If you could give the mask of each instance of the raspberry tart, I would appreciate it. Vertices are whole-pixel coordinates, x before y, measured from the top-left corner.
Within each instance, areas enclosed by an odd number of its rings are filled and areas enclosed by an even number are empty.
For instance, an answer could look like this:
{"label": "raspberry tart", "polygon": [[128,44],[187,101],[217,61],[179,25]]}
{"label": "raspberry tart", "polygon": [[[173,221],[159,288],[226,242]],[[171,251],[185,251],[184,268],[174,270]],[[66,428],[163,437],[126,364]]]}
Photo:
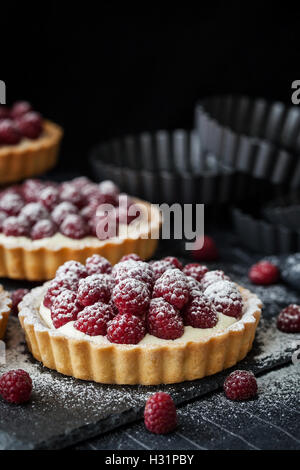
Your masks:
{"label": "raspberry tart", "polygon": [[[114,266],[98,255],[94,255],[83,264],[72,261],[66,263],[59,268],[54,279],[32,290],[19,305],[19,319],[25,332],[28,346],[34,357],[47,367],[77,378],[103,383],[155,385],[162,383],[173,383],[202,378],[232,366],[244,358],[251,348],[261,313],[262,304],[256,295],[232,282],[222,271],[209,271],[203,267],[201,280],[185,275],[183,266],[169,259],[147,263],[136,257],[126,257]],[[187,271],[199,278],[200,268]]]}
{"label": "raspberry tart", "polygon": [[32,106],[27,102],[17,102],[10,108],[0,105],[0,184],[14,182],[43,173],[55,165],[63,132],[59,126],[47,120],[43,119],[41,115],[33,110]]}
{"label": "raspberry tart", "polygon": [[0,285],[0,340],[3,339],[6,330],[7,322],[9,317],[10,311],[11,313],[12,302],[11,298],[8,292],[3,289],[2,285]]}
{"label": "raspberry tart", "polygon": [[[145,259],[151,257],[157,246],[161,222],[160,211],[149,203],[123,195],[112,181],[105,181],[95,184],[83,176],[60,184],[52,182],[33,179],[26,180],[23,184],[10,187],[0,192],[0,276],[36,281],[52,279],[60,265],[69,260],[73,260],[83,262],[94,254],[104,255],[110,263],[116,263],[121,257],[134,251],[138,257]],[[97,272],[97,267],[92,264],[87,269]]]}

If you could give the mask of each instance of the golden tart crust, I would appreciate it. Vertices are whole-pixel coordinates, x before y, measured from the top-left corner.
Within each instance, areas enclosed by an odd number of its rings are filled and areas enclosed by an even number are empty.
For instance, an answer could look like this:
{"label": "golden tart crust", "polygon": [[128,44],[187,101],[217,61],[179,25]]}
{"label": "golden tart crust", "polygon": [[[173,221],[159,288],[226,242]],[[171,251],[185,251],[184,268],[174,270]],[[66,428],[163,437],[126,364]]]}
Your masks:
{"label": "golden tart crust", "polygon": [[59,150],[59,147],[63,134],[61,127],[49,121],[44,121],[44,127],[43,132],[39,138],[35,140],[23,139],[19,144],[10,146],[4,146],[0,147],[0,184],[16,182],[26,178],[41,174],[46,171],[55,166]]}
{"label": "golden tart crust", "polygon": [[7,323],[11,309],[12,303],[10,296],[8,292],[4,290],[2,285],[0,285],[0,340],[3,339],[6,329]]}
{"label": "golden tart crust", "polygon": [[110,384],[141,384],[146,385],[167,384],[198,379],[218,372],[234,365],[245,357],[252,347],[256,330],[261,314],[262,304],[256,295],[245,289],[240,288],[244,303],[244,312],[242,318],[224,330],[213,333],[208,337],[197,340],[166,342],[162,340],[158,343],[149,344],[125,345],[108,343],[104,344],[93,343],[89,337],[81,339],[69,337],[60,331],[48,327],[41,318],[39,311],[40,305],[47,289],[47,283],[41,287],[36,288],[26,295],[19,306],[19,319],[25,332],[27,344],[33,356],[47,367],[56,370],[61,373],[80,379]]}
{"label": "golden tart crust", "polygon": [[141,229],[139,233],[134,233],[124,238],[116,237],[105,241],[101,241],[95,237],[86,237],[80,240],[76,240],[65,237],[61,234],[57,234],[52,237],[39,240],[32,240],[26,237],[10,237],[0,234],[0,276],[16,279],[26,279],[32,281],[40,281],[54,278],[57,268],[69,260],[74,260],[83,263],[90,255],[97,254],[103,256],[113,264],[119,261],[122,256],[133,252],[137,253],[143,260],[151,257],[156,249],[158,242],[161,219],[159,211],[152,205],[144,201],[134,199],[134,201],[144,209],[145,214],[149,215],[149,222]]}

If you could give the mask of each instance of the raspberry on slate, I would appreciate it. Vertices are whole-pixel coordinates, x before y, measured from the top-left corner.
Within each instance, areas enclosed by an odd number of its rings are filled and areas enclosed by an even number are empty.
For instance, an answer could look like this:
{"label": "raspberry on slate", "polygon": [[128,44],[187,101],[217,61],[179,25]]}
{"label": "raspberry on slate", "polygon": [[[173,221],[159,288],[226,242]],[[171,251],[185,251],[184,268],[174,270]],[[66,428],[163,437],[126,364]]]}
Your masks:
{"label": "raspberry on slate", "polygon": [[204,294],[215,306],[218,312],[231,317],[240,318],[242,314],[242,299],[241,295],[236,286],[233,282],[229,281],[223,280],[210,285],[206,290],[205,288]]}
{"label": "raspberry on slate", "polygon": [[183,315],[185,325],[194,327],[195,328],[212,328],[218,323],[218,318],[217,311],[213,303],[209,300],[203,295],[199,296],[195,296],[184,308]]}
{"label": "raspberry on slate", "polygon": [[94,274],[80,280],[78,288],[78,299],[82,305],[87,306],[92,305],[97,302],[108,303],[110,299],[111,295],[110,287],[102,274]]}
{"label": "raspberry on slate", "polygon": [[174,403],[170,395],[164,392],[158,392],[154,394],[147,400],[144,412],[144,420],[145,426],[150,432],[158,434],[166,434],[172,431],[176,428],[177,424],[177,419],[176,408]]}
{"label": "raspberry on slate", "polygon": [[260,261],[260,262],[252,266],[249,271],[249,278],[252,283],[260,285],[269,285],[277,282],[279,278],[280,273],[278,267],[270,262],[266,261]]}
{"label": "raspberry on slate", "polygon": [[53,324],[55,328],[59,328],[68,322],[73,321],[77,319],[78,314],[83,308],[78,300],[76,292],[68,290],[63,290],[55,299],[51,308],[51,317]]}
{"label": "raspberry on slate", "polygon": [[162,260],[172,264],[175,268],[182,270],[183,269],[183,265],[182,264],[177,258],[172,256],[167,256]]}
{"label": "raspberry on slate", "polygon": [[172,305],[179,309],[180,309],[188,302],[189,298],[189,290],[188,283],[186,277],[180,270],[175,268],[176,269],[170,269],[164,272],[164,273],[155,283],[153,290],[153,298],[162,297],[168,302]]}
{"label": "raspberry on slate", "polygon": [[279,315],[277,319],[277,328],[282,331],[288,333],[299,333],[300,331],[300,306],[295,304],[291,304],[282,310]]}
{"label": "raspberry on slate", "polygon": [[113,318],[113,313],[110,306],[101,302],[97,302],[92,305],[85,307],[78,315],[77,319],[74,324],[74,328],[90,336],[106,335],[107,331],[108,322]]}
{"label": "raspberry on slate", "polygon": [[196,280],[200,282],[205,274],[208,272],[208,268],[204,265],[201,265],[197,263],[189,263],[191,264],[187,264],[183,269],[184,274],[188,276],[194,277]]}
{"label": "raspberry on slate", "polygon": [[119,314],[114,317],[109,324],[107,331],[107,336],[108,340],[112,343],[125,344],[138,344],[144,337],[146,333],[145,324],[144,320],[137,316],[130,314]]}
{"label": "raspberry on slate", "polygon": [[27,402],[30,398],[32,390],[32,381],[28,373],[20,368],[16,370],[12,370],[3,374],[0,378],[0,394],[4,400],[10,403],[20,404],[21,403]]}
{"label": "raspberry on slate", "polygon": [[194,259],[201,261],[212,261],[216,260],[219,256],[219,253],[215,242],[212,237],[206,235],[204,238],[200,237],[195,241],[193,248],[192,255]]}
{"label": "raspberry on slate", "polygon": [[112,270],[112,267],[109,261],[105,258],[99,255],[95,254],[86,259],[86,267],[88,275],[97,274],[111,274]]}
{"label": "raspberry on slate", "polygon": [[249,371],[241,370],[234,370],[226,379],[224,383],[224,389],[226,397],[232,400],[245,400],[249,399],[253,397],[257,394],[257,382],[255,377],[253,373]]}
{"label": "raspberry on slate", "polygon": [[162,339],[173,340],[178,338],[182,336],[184,332],[184,326],[182,318],[178,310],[165,300],[161,298],[157,298],[151,300],[149,308],[146,319],[148,332],[152,335]]}
{"label": "raspberry on slate", "polygon": [[17,315],[18,315],[18,306],[20,302],[21,302],[23,298],[29,291],[28,289],[24,289],[20,288],[12,292],[11,296],[12,304],[12,314]]}
{"label": "raspberry on slate", "polygon": [[113,300],[117,307],[120,313],[127,313],[135,315],[142,315],[146,310],[150,302],[150,294],[149,289],[145,283],[136,279],[130,278],[121,281],[116,285],[114,289],[112,294]]}

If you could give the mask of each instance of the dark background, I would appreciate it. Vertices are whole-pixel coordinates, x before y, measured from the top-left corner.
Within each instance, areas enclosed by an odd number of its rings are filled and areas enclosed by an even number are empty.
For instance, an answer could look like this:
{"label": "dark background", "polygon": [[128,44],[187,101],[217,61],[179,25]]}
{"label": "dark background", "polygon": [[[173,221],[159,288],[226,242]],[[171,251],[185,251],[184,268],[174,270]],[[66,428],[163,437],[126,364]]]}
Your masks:
{"label": "dark background", "polygon": [[187,6],[180,8],[168,3],[158,8],[143,2],[143,7],[123,7],[113,2],[44,2],[36,3],[11,1],[7,6],[1,5],[1,79],[7,83],[7,99],[9,103],[17,99],[28,99],[45,116],[61,124],[66,129],[59,168],[86,171],[88,150],[99,141],[129,133],[162,128],[192,127],[194,103],[201,97],[222,92],[236,92],[290,102],[292,80],[300,78],[299,67],[300,51],[299,14],[291,7],[278,8],[269,3],[245,6],[245,2],[233,3],[199,2],[198,9]]}

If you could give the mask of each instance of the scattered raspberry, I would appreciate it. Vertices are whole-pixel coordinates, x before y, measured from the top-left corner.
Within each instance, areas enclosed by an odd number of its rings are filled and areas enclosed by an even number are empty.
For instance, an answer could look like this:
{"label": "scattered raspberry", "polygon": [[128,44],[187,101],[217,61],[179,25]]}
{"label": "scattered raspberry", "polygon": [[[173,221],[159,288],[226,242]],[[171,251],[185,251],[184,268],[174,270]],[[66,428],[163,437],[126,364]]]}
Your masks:
{"label": "scattered raspberry", "polygon": [[63,290],[55,299],[51,308],[51,317],[53,324],[55,328],[59,328],[68,322],[76,320],[79,312],[83,309],[79,301],[75,292],[68,290]]}
{"label": "scattered raspberry", "polygon": [[19,143],[22,137],[22,136],[17,126],[12,120],[8,119],[3,119],[5,120],[0,121],[0,144],[7,145],[14,145]]}
{"label": "scattered raspberry", "polygon": [[162,297],[168,302],[172,305],[179,309],[180,309],[188,302],[189,298],[189,290],[188,283],[184,274],[179,270],[175,268],[167,270],[155,283],[153,290],[153,298]]}
{"label": "scattered raspberry", "polygon": [[[217,247],[214,240],[209,236],[204,236],[204,238],[200,237],[195,241],[192,253],[192,255],[195,259],[203,261],[213,261],[219,258],[219,255]],[[203,247],[202,245],[203,242]]]}
{"label": "scattered raspberry", "polygon": [[21,302],[23,298],[29,291],[28,289],[24,289],[20,288],[12,292],[11,296],[12,304],[12,314],[17,315],[18,315],[18,306],[20,302]]}
{"label": "scattered raspberry", "polygon": [[196,296],[190,300],[188,304],[184,307],[183,314],[184,321],[185,325],[191,326],[195,328],[212,328],[217,325],[218,319],[217,310],[212,302],[208,300],[205,296],[201,295],[202,296]]}
{"label": "scattered raspberry", "polygon": [[249,371],[241,370],[236,370],[229,375],[226,379],[224,383],[224,390],[227,398],[234,400],[245,400],[249,399],[253,397],[257,394],[257,382],[255,377],[253,373]]}
{"label": "scattered raspberry", "polygon": [[138,281],[144,282],[148,287],[151,291],[154,283],[154,273],[151,267],[148,263],[141,261],[128,260],[121,262],[117,263],[113,268],[112,273],[116,283],[118,283],[122,280],[130,278],[140,280]]}
{"label": "scattered raspberry", "polygon": [[165,339],[172,340],[176,339],[182,336],[184,332],[184,326],[182,318],[178,310],[165,300],[161,298],[157,298],[151,300],[147,317],[147,329],[150,334],[159,338]]}
{"label": "scattered raspberry", "polygon": [[150,302],[150,295],[149,290],[146,284],[136,279],[129,278],[121,281],[116,285],[113,291],[113,299],[120,313],[129,313],[135,315],[142,315],[147,308]]}
{"label": "scattered raspberry", "polygon": [[33,203],[26,204],[22,209],[20,213],[20,215],[27,219],[30,224],[32,225],[39,221],[43,219],[47,219],[49,218],[49,214],[48,212],[42,204],[38,202],[31,202]]}
{"label": "scattered raspberry", "polygon": [[94,274],[79,281],[78,292],[78,298],[81,304],[85,306],[92,305],[97,302],[101,302],[108,303],[110,299],[111,295],[110,288],[107,282],[102,274]]}
{"label": "scattered raspberry", "polygon": [[167,256],[162,260],[172,264],[174,267],[180,270],[184,269],[182,264],[177,258],[172,256]]}
{"label": "scattered raspberry", "polygon": [[32,109],[32,107],[30,103],[26,101],[18,101],[13,105],[10,113],[13,119],[14,119],[23,115],[31,111]]}
{"label": "scattered raspberry", "polygon": [[43,121],[41,116],[38,112],[31,111],[17,118],[15,122],[20,133],[25,137],[31,139],[37,139],[41,135],[43,128]]}
{"label": "scattered raspberry", "polygon": [[55,222],[59,227],[69,214],[77,214],[78,210],[74,205],[68,202],[62,202],[55,207],[51,215],[54,222]]}
{"label": "scattered raspberry", "polygon": [[210,285],[206,290],[205,288],[204,294],[215,306],[218,312],[231,317],[240,318],[242,314],[242,299],[241,295],[236,286],[233,282],[228,281],[220,281]]}
{"label": "scattered raspberry", "polygon": [[299,333],[300,331],[300,306],[295,304],[291,304],[282,310],[279,315],[277,319],[277,328],[282,331],[288,333]]}
{"label": "scattered raspberry", "polygon": [[166,270],[171,269],[175,269],[175,265],[168,261],[164,260],[153,261],[149,263],[154,273],[154,276],[155,280],[159,279]]}
{"label": "scattered raspberry", "polygon": [[132,253],[130,254],[124,255],[120,260],[120,262],[129,261],[127,260],[132,260],[137,262],[142,261],[140,257],[136,253]]}
{"label": "scattered raspberry", "polygon": [[32,390],[32,381],[28,373],[22,369],[18,369],[7,372],[0,377],[0,394],[4,400],[10,403],[20,404],[28,401],[30,398]]}
{"label": "scattered raspberry", "polygon": [[112,271],[112,267],[109,261],[105,258],[99,255],[95,254],[94,255],[86,259],[86,267],[88,275],[97,274],[110,274]]}
{"label": "scattered raspberry", "polygon": [[150,432],[158,434],[166,434],[172,431],[176,428],[177,424],[177,420],[176,409],[175,405],[170,395],[164,392],[158,392],[154,394],[147,400],[144,412],[144,418],[145,426]]}
{"label": "scattered raspberry", "polygon": [[75,277],[65,276],[66,277],[57,278],[57,277],[53,279],[50,283],[47,291],[43,301],[44,306],[48,308],[51,308],[56,298],[62,291],[67,290],[77,291],[78,285],[78,281]]}
{"label": "scattered raspberry", "polygon": [[37,222],[33,227],[30,235],[33,240],[41,239],[53,236],[57,231],[57,228],[55,224],[50,220],[45,219]]}
{"label": "scattered raspberry", "polygon": [[49,186],[50,187],[46,187],[41,191],[39,201],[48,211],[52,211],[58,204],[60,200],[59,189],[55,187]]}
{"label": "scattered raspberry", "polygon": [[0,198],[0,210],[6,213],[7,215],[11,216],[15,216],[19,214],[23,207],[24,206],[24,202],[22,198],[19,194],[15,193],[5,192]]}
{"label": "scattered raspberry", "polygon": [[127,314],[118,314],[109,324],[107,331],[107,336],[108,340],[112,343],[123,344],[138,344],[144,337],[146,333],[145,324],[143,319],[137,316],[126,313]]}
{"label": "scattered raspberry", "polygon": [[27,223],[22,218],[18,217],[11,216],[6,219],[3,223],[2,228],[3,233],[7,236],[29,236],[29,227]]}
{"label": "scattered raspberry", "polygon": [[56,273],[56,277],[61,277],[65,278],[66,277],[70,277],[74,278],[78,280],[87,277],[88,274],[85,266],[79,262],[71,260],[66,262],[57,269]]}
{"label": "scattered raspberry", "polygon": [[204,265],[201,265],[197,263],[189,263],[191,264],[187,264],[183,269],[184,274],[188,276],[190,276],[194,278],[198,281],[200,282],[205,274],[208,272],[208,268]]}
{"label": "scattered raspberry", "polygon": [[252,283],[260,285],[267,285],[275,283],[278,281],[280,273],[278,267],[271,263],[267,261],[262,261],[252,266],[249,272],[249,278]]}
{"label": "scattered raspberry", "polygon": [[65,219],[60,226],[60,232],[67,237],[75,239],[80,239],[86,236],[88,232],[86,224],[84,220],[80,215],[76,214],[69,214]]}
{"label": "scattered raspberry", "polygon": [[203,289],[204,290],[211,285],[222,280],[230,280],[228,276],[226,276],[224,272],[220,270],[212,270],[214,271],[210,271],[205,274],[204,275],[200,282]]}
{"label": "scattered raspberry", "polygon": [[113,318],[113,313],[110,306],[101,302],[98,302],[94,304],[86,307],[78,314],[77,319],[74,324],[74,328],[90,336],[106,335],[107,331],[108,322]]}

